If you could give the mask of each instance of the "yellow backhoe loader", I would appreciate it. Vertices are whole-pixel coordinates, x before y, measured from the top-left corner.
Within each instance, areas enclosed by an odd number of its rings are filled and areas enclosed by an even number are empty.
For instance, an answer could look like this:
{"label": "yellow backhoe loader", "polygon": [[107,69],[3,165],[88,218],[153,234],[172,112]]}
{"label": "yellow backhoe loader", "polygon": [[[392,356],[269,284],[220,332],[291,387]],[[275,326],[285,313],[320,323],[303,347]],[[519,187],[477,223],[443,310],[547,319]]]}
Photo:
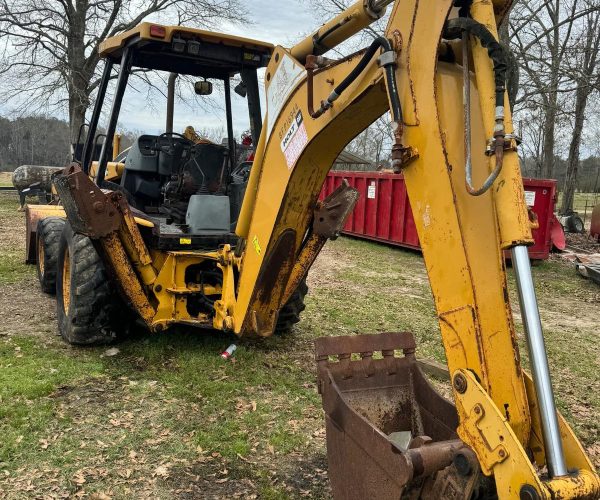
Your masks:
{"label": "yellow backhoe loader", "polygon": [[[533,499],[599,498],[600,481],[577,438],[556,410],[527,249],[533,242],[521,178],[510,111],[505,90],[507,55],[497,41],[497,27],[510,6],[511,0],[360,0],[292,48],[188,28],[147,23],[105,41],[99,49],[105,66],[82,157],[53,179],[61,205],[30,210],[30,241],[38,233],[29,260],[36,260],[43,289],[56,292],[60,332],[68,342],[83,344],[110,341],[124,320],[121,310],[130,311],[152,331],[161,331],[174,324],[215,328],[244,336],[268,336],[297,322],[305,292],[304,277],[327,239],[337,237],[358,196],[345,184],[320,203],[317,199],[329,168],[348,142],[387,111],[396,137],[392,149],[393,168],[404,175],[437,311],[455,402],[453,406],[436,394],[414,363],[415,344],[409,333],[319,339],[316,346],[319,383],[326,415],[330,477],[336,498],[510,498]],[[129,75],[135,67],[170,72],[165,133],[139,136],[122,161],[109,165],[109,140],[105,142],[94,166],[90,156],[111,73],[119,69],[106,136],[113,137]],[[207,94],[215,80],[223,82],[228,130],[227,145],[218,145],[173,132],[173,86],[178,74],[203,78],[194,85],[198,95]],[[531,375],[521,367],[507,285],[503,251],[511,252],[531,364]],[[235,74],[241,78],[235,92],[246,94],[253,145],[243,154],[233,138],[230,81]],[[322,55],[386,14],[391,9],[385,34],[357,53],[335,60]],[[267,109],[262,121],[257,70],[263,66]]]}

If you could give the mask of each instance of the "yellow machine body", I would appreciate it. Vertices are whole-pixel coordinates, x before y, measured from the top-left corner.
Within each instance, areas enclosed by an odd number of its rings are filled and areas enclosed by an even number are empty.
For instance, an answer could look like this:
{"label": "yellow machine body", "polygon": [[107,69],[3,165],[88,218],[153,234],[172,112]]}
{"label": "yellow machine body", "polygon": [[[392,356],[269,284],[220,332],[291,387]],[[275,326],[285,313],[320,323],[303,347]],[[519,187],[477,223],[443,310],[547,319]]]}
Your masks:
{"label": "yellow machine body", "polygon": [[[467,380],[467,390],[454,393],[460,421],[458,436],[475,451],[483,473],[494,476],[499,498],[518,498],[523,483],[531,486],[541,498],[597,498],[600,488],[597,474],[573,433],[561,417],[560,424],[567,465],[578,472],[568,477],[543,480],[526,451],[533,450],[538,468],[545,464],[535,392],[521,364],[508,294],[503,250],[533,242],[516,151],[505,151],[503,171],[488,192],[474,198],[465,189],[464,125],[462,108],[463,82],[461,66],[438,60],[442,31],[449,16],[455,15],[452,1],[397,0],[394,4],[385,35],[392,42],[396,57],[395,71],[403,114],[402,143],[412,148],[413,156],[403,170],[432,291],[451,377],[460,374]],[[289,49],[267,45],[273,52],[265,74],[267,110],[236,231],[241,241],[236,249],[226,244],[214,251],[163,251],[147,247],[142,231],[152,226],[152,221],[134,214],[113,196],[122,218],[120,228],[99,239],[124,294],[150,330],[161,330],[174,323],[213,327],[243,335],[270,336],[273,332],[279,311],[310,266],[325,240],[315,228],[315,212],[323,207],[317,200],[328,170],[347,143],[390,108],[384,72],[375,57],[329,109],[313,120],[309,108],[309,98],[321,103],[356,66],[363,51],[316,70],[313,77],[314,96],[309,96],[305,63],[313,48],[310,38]],[[471,90],[474,184],[481,184],[491,170],[494,159],[485,154],[486,141],[493,135],[495,85],[488,53],[473,38]],[[203,293],[216,297],[214,315],[190,316],[186,306],[187,296],[197,290],[185,282],[185,269],[206,260],[213,260],[223,272],[222,287],[208,287]],[[360,0],[330,25],[346,18],[331,47],[378,18]],[[474,0],[471,16],[496,34],[496,24],[509,7],[510,1]],[[149,23],[102,43],[102,56],[115,55],[132,36],[151,37]],[[505,120],[507,133],[513,132],[509,111]],[[108,175],[118,177],[120,164],[114,164]],[[250,42],[231,36],[224,43]],[[183,30],[179,27],[165,27],[165,40],[173,29]]]}
{"label": "yellow machine body", "polygon": [[[187,34],[191,36],[197,36],[209,42],[221,43],[235,47],[240,47],[255,48],[263,50],[271,50],[274,46],[269,43],[243,37],[213,32],[184,26],[167,26],[157,25],[156,23],[144,22],[132,29],[107,39],[100,44],[99,53],[101,57],[117,57],[129,41],[135,38],[139,38],[143,40],[162,41],[170,44],[175,33],[180,36]],[[160,27],[159,32],[153,32],[153,27]]]}

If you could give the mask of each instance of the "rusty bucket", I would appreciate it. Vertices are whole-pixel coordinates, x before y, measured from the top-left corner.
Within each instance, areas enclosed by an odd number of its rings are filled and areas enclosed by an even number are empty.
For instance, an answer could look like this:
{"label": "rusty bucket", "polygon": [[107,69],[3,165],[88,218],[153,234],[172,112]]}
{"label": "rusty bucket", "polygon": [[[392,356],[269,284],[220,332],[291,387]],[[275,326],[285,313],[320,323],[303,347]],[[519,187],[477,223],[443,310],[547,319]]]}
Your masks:
{"label": "rusty bucket", "polygon": [[415,341],[411,333],[384,333],[382,334],[318,338],[316,342],[316,358],[318,366],[318,386],[326,416],[326,434],[330,481],[335,499],[468,498],[476,496],[483,483],[475,455],[456,435],[458,419],[454,406],[439,395],[422,374],[415,360]]}

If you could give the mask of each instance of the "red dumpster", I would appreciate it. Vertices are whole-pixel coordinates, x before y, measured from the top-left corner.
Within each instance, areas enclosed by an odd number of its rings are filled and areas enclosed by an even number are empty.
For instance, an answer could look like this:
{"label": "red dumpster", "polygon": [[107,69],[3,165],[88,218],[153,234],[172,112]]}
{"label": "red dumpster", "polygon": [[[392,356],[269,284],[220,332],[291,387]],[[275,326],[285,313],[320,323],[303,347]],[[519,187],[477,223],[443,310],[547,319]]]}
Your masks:
{"label": "red dumpster", "polygon": [[[340,185],[343,179],[347,179],[350,185],[359,191],[360,197],[354,210],[346,222],[343,233],[350,235],[408,248],[419,249],[419,242],[403,176],[388,173],[370,172],[331,171],[326,178],[321,194],[321,200]],[[553,224],[558,224],[554,216],[554,209],[556,198],[556,180],[523,178],[527,203],[537,215],[540,228],[533,230],[535,244],[529,248],[529,254],[532,259],[544,260],[548,258],[552,243],[551,236]]]}

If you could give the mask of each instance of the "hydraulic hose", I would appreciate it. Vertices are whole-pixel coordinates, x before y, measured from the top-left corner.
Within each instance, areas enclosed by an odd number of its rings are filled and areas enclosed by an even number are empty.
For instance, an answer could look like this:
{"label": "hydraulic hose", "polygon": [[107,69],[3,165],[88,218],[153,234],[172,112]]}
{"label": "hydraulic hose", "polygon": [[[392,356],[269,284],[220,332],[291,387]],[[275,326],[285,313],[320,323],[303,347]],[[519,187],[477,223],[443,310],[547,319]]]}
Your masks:
{"label": "hydraulic hose", "polygon": [[[388,85],[387,85],[393,118],[396,123],[401,124],[402,114],[394,69],[395,59],[395,54],[389,41],[382,36],[375,38],[362,57],[359,62],[337,87],[336,86],[326,100],[322,101],[319,109],[315,111],[312,110],[312,79],[313,71],[316,65],[313,65],[313,58],[308,59],[307,62],[309,93],[309,111],[312,118],[317,118],[322,115],[325,111],[331,108],[333,103],[358,77],[362,73],[378,50],[383,48],[382,58],[380,61],[385,70]],[[392,54],[388,57],[383,58],[385,54]]]}
{"label": "hydraulic hose", "polygon": [[[504,97],[508,65],[504,49],[488,29],[484,25],[466,17],[460,17],[448,21],[443,36],[448,39],[461,38],[463,43],[464,117],[465,121],[465,147],[466,163],[465,167],[467,192],[474,196],[479,196],[488,191],[502,170],[505,140],[504,119]],[[472,184],[472,165],[470,137],[470,82],[468,62],[468,48],[469,34],[479,38],[482,46],[486,48],[493,63],[495,86],[495,102],[496,108],[494,134],[494,152],[496,159],[496,166],[480,188],[476,189]]]}
{"label": "hydraulic hose", "polygon": [[351,5],[342,11],[334,18],[327,22],[314,33],[306,37],[290,49],[290,55],[302,63],[306,63],[308,55],[321,55],[339,45],[352,36],[365,28],[384,15],[387,7],[393,0],[357,0]]}
{"label": "hydraulic hose", "polygon": [[383,37],[376,37],[373,41],[357,65],[342,81],[339,85],[335,87],[331,95],[334,96],[333,100],[337,99],[347,88],[363,71],[378,49],[382,47],[388,50],[392,50],[389,41]]}
{"label": "hydraulic hose", "polygon": [[487,49],[489,56],[493,63],[496,89],[496,107],[504,107],[504,95],[506,83],[506,77],[508,66],[506,55],[502,46],[495,38],[493,34],[482,24],[470,18],[464,17],[460,17],[449,20],[446,24],[443,37],[449,40],[462,38],[462,33],[466,32],[480,40],[482,46]]}

